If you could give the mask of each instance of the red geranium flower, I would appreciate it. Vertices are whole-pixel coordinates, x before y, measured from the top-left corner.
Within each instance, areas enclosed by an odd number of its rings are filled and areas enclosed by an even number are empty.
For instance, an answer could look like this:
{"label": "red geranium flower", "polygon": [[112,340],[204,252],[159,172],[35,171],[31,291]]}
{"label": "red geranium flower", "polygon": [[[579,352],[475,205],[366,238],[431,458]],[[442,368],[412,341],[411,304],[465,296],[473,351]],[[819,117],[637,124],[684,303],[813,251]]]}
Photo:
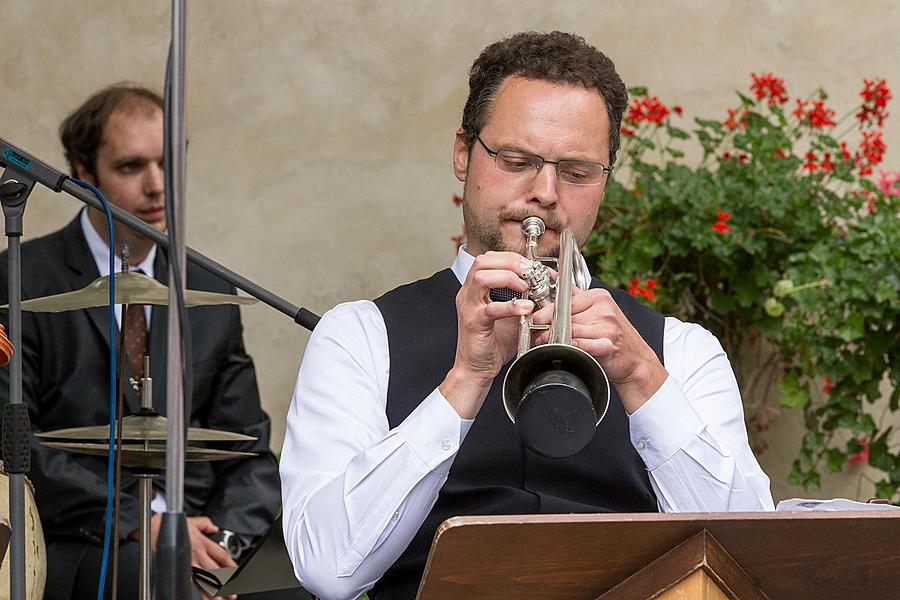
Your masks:
{"label": "red geranium flower", "polygon": [[718,220],[712,226],[713,230],[721,234],[725,233],[730,231],[730,227],[727,222],[731,217],[730,212],[721,211],[717,211],[716,215]]}
{"label": "red geranium flower", "polygon": [[859,452],[849,455],[845,461],[849,464],[859,464],[868,462],[869,454],[869,436],[857,440],[861,446],[861,450]]}
{"label": "red geranium flower", "polygon": [[885,119],[888,115],[886,108],[888,102],[892,97],[891,93],[884,79],[876,79],[874,80],[864,79],[864,87],[860,94],[863,99],[863,103],[859,111],[856,116],[861,125],[870,125],[876,122],[878,127],[882,126]]}
{"label": "red geranium flower", "polygon": [[674,105],[672,109],[674,113],[680,116],[683,114],[683,108],[679,105]]}
{"label": "red geranium flower", "polygon": [[633,297],[642,296],[652,302],[655,298],[655,294],[654,289],[657,281],[649,279],[646,282],[646,287],[641,287],[641,279],[634,278],[630,280],[630,284],[627,289],[628,291]]}
{"label": "red geranium flower", "polygon": [[662,124],[669,113],[669,109],[655,96],[646,96],[634,98],[625,117],[625,121],[633,125],[637,125],[642,122]]}
{"label": "red geranium flower", "polygon": [[806,161],[803,165],[804,169],[811,172],[815,171],[817,167],[816,160],[816,156],[811,150],[805,154]]}
{"label": "red geranium flower", "polygon": [[824,385],[822,387],[822,392],[829,395],[833,388],[833,383],[829,376],[825,375],[823,378]]}
{"label": "red geranium flower", "polygon": [[635,135],[635,131],[623,125],[622,125],[620,129],[621,133],[626,136],[628,137],[632,137]]}
{"label": "red geranium flower", "polygon": [[[835,111],[826,107],[823,101],[814,101],[810,103],[797,99],[797,107],[792,114],[806,124],[813,128],[822,128],[836,125],[835,116]],[[810,108],[806,109],[807,104],[810,104]]]}
{"label": "red geranium flower", "polygon": [[751,91],[755,94],[757,99],[761,99],[768,98],[768,104],[784,104],[789,100],[783,79],[776,77],[771,73],[766,73],[762,75],[751,73],[753,81],[750,87]]}
{"label": "red geranium flower", "polygon": [[729,108],[727,111],[727,117],[723,124],[727,129],[735,129],[739,127],[744,128],[748,127],[747,116],[747,110],[743,109],[739,115],[736,110]]}
{"label": "red geranium flower", "polygon": [[860,175],[868,175],[872,173],[872,166],[879,164],[883,159],[883,155],[886,150],[881,131],[863,131],[861,134],[863,138],[859,146],[859,150],[855,156],[856,164],[860,166]]}

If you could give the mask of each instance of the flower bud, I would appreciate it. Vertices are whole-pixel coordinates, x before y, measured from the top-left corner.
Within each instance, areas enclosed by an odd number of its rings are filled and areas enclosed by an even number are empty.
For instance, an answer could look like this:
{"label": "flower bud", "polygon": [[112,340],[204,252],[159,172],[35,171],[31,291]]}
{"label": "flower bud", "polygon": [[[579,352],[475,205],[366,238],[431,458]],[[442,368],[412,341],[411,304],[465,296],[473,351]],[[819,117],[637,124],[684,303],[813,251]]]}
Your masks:
{"label": "flower bud", "polygon": [[774,296],[778,298],[786,296],[793,292],[794,288],[793,283],[791,279],[784,279],[777,282],[774,288],[773,292]]}
{"label": "flower bud", "polygon": [[780,317],[785,311],[785,306],[774,297],[769,297],[764,303],[764,309],[768,315],[774,318]]}

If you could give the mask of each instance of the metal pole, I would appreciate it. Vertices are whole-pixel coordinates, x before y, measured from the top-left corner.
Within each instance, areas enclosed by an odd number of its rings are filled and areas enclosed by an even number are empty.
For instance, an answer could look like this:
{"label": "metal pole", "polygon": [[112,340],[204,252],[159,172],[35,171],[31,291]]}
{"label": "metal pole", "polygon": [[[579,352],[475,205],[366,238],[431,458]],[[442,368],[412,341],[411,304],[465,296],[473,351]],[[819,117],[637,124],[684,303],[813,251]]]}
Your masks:
{"label": "metal pole", "polygon": [[[168,87],[167,120],[170,134],[166,148],[169,180],[172,184],[166,190],[172,210],[170,216],[170,235],[172,239],[169,256],[169,304],[167,360],[167,414],[168,420],[166,458],[166,496],[167,510],[162,519],[157,545],[157,560],[155,593],[157,598],[169,600],[180,600],[191,597],[190,545],[185,515],[183,511],[184,488],[185,423],[184,410],[183,362],[181,349],[182,335],[177,307],[179,291],[183,296],[186,261],[184,239],[185,226],[184,211],[184,167],[185,149],[184,96],[185,0],[172,0],[172,40]],[[174,275],[175,264],[179,266],[182,279],[179,287]]]}
{"label": "metal pole", "polygon": [[170,114],[166,115],[170,125],[172,158],[171,162],[173,189],[165,191],[170,194],[173,211],[172,220],[175,225],[174,246],[170,248],[169,265],[169,304],[167,366],[167,415],[168,419],[166,471],[166,491],[168,512],[183,512],[184,447],[183,382],[183,367],[181,345],[181,332],[178,314],[175,310],[178,295],[173,273],[173,262],[177,261],[183,276],[186,268],[184,237],[184,86],[184,0],[173,0],[172,21],[172,61],[170,89]]}
{"label": "metal pole", "polygon": [[4,430],[11,439],[4,439],[3,459],[9,475],[9,492],[11,536],[9,548],[10,560],[10,596],[12,600],[25,600],[26,582],[25,547],[25,473],[30,470],[30,429],[27,409],[22,402],[22,336],[21,299],[21,238],[23,231],[23,215],[28,197],[35,183],[31,178],[7,170],[0,178],[0,194],[5,221],[5,231],[8,241],[9,336],[14,350],[10,364],[10,388],[9,404],[3,411]]}
{"label": "metal pole", "polygon": [[[20,237],[12,236],[8,237],[10,326],[11,340],[14,350],[10,366],[10,405],[17,405],[22,403],[21,286]],[[10,557],[10,588],[12,600],[25,600],[25,560],[24,556],[25,540],[24,515],[25,510],[24,489],[24,475],[20,473],[11,473],[9,480],[9,495],[11,523]]]}
{"label": "metal pole", "polygon": [[[136,475],[139,480],[139,497],[141,516],[139,535],[140,546],[139,551],[140,562],[139,583],[139,599],[144,600],[151,600],[151,585],[150,581],[151,569],[151,546],[150,542],[151,526],[151,504],[153,475],[141,473]],[[145,447],[149,444],[145,441]]]}

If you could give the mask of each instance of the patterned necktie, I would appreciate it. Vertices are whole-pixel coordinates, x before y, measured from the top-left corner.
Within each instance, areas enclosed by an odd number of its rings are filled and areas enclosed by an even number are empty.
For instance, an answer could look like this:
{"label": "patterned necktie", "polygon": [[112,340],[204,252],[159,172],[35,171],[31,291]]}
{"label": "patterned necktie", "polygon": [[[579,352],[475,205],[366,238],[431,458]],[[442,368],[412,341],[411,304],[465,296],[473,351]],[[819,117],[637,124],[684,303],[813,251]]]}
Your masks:
{"label": "patterned necktie", "polygon": [[125,349],[131,369],[133,379],[138,382],[143,376],[143,360],[147,350],[147,323],[144,306],[139,304],[128,304],[125,313]]}

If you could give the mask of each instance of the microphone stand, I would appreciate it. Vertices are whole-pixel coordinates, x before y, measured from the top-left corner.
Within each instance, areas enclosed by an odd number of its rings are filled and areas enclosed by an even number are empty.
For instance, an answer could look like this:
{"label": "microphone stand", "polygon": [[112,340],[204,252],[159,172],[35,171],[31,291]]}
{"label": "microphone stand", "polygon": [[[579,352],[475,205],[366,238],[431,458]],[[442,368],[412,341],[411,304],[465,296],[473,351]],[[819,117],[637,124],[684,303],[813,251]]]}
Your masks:
{"label": "microphone stand", "polygon": [[[0,137],[0,168],[5,168],[14,181],[33,186],[35,181],[56,192],[63,192],[98,210],[103,211],[103,205],[91,192],[70,181],[69,176]],[[187,261],[231,284],[279,312],[289,317],[297,324],[312,332],[321,317],[305,308],[300,308],[260,285],[188,246],[186,250]],[[114,205],[110,205],[113,218],[130,229],[153,241],[168,252],[170,250],[168,237],[161,231]],[[9,160],[7,156],[18,156],[23,164],[29,164],[27,169]],[[21,200],[22,208],[17,210],[23,211],[26,197]],[[10,314],[12,318],[12,305],[10,301]],[[6,182],[5,176],[1,181]]]}

